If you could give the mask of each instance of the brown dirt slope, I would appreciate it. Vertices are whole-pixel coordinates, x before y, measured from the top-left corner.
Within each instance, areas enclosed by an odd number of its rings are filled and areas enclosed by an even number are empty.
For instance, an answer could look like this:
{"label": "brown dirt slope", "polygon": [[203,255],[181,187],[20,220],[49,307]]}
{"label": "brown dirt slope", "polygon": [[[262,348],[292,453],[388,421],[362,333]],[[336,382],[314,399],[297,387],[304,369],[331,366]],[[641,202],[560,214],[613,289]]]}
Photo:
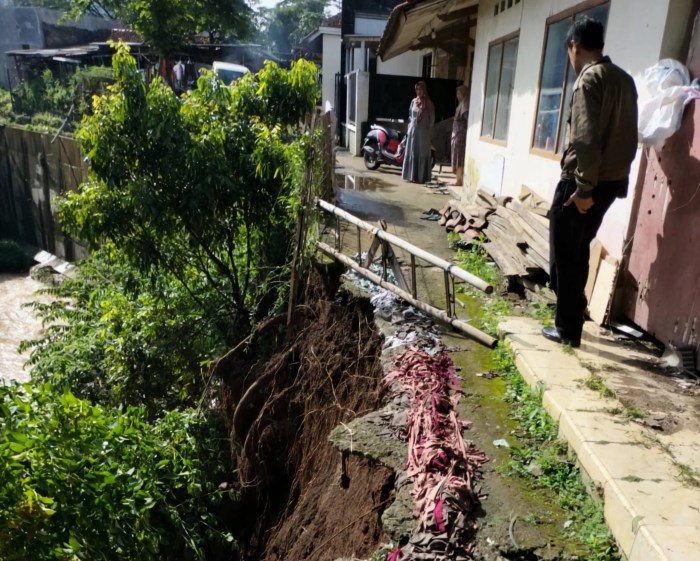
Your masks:
{"label": "brown dirt slope", "polygon": [[[381,339],[373,326],[371,305],[366,300],[354,298],[343,292],[333,293],[337,287],[337,278],[330,281],[317,271],[313,271],[305,291],[304,305],[298,307],[294,327],[287,334],[283,348],[266,361],[251,359],[228,362],[224,370],[224,405],[230,424],[231,440],[238,467],[239,485],[242,492],[241,515],[250,522],[240,539],[247,544],[247,558],[264,560],[327,560],[345,556],[369,556],[383,539],[380,515],[393,498],[393,472],[368,459],[351,455],[343,461],[340,452],[330,445],[327,437],[333,428],[375,408],[377,403],[382,372],[380,363]],[[341,463],[346,467],[341,475]]]}

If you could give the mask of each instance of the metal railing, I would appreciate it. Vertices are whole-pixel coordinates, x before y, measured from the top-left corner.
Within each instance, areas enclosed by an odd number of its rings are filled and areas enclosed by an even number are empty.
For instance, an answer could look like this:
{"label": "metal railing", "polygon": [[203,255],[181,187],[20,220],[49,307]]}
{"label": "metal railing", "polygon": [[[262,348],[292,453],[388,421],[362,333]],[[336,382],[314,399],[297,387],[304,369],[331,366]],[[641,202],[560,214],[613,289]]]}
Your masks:
{"label": "metal railing", "polygon": [[[495,347],[497,340],[493,337],[465,322],[456,318],[454,306],[455,298],[452,282],[455,277],[488,294],[493,293],[493,286],[479,277],[396,236],[385,231],[383,224],[376,226],[364,221],[328,202],[318,199],[317,206],[324,211],[336,217],[336,239],[340,244],[341,234],[341,219],[357,227],[357,243],[358,255],[362,255],[362,232],[365,231],[373,241],[368,251],[365,267],[340,252],[340,246],[333,248],[324,242],[317,242],[317,248],[323,253],[341,262],[372,282],[397,295],[417,308],[445,322],[486,346]],[[419,299],[417,293],[416,257],[444,271],[445,285],[446,310],[441,310]],[[383,249],[383,256],[389,258],[391,266],[397,280],[396,284],[390,282],[368,269],[379,246]],[[410,269],[411,279],[410,286],[405,282],[399,266],[394,257],[391,245],[410,253]]]}

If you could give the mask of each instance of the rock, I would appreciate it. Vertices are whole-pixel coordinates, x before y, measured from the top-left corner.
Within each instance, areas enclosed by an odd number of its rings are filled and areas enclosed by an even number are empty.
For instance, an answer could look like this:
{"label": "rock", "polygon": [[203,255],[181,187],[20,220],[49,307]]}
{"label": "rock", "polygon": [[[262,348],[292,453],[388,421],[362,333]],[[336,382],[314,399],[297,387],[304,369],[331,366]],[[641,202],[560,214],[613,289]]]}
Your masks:
{"label": "rock", "polygon": [[526,468],[528,472],[529,473],[533,476],[536,477],[540,477],[542,474],[542,470],[540,466],[536,463],[535,462],[531,462]]}

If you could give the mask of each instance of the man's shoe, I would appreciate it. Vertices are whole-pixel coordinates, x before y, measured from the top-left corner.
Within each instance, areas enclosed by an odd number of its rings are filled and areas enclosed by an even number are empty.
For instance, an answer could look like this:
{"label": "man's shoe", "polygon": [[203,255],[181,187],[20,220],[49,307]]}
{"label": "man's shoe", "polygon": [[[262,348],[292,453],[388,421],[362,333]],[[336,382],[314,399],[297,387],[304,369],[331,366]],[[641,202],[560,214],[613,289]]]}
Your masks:
{"label": "man's shoe", "polygon": [[562,336],[558,329],[555,327],[552,326],[548,327],[544,327],[541,332],[544,337],[548,339],[557,343],[566,344],[570,345],[572,347],[576,348],[580,347],[580,339],[572,340],[574,339],[568,339]]}

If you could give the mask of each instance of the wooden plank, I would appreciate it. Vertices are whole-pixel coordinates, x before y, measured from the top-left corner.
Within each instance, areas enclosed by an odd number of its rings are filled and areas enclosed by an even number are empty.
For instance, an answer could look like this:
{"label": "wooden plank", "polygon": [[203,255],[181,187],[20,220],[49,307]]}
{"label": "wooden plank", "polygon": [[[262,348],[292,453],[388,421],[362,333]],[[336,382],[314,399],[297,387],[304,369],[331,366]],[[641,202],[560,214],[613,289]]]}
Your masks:
{"label": "wooden plank", "polygon": [[550,205],[549,201],[546,200],[541,197],[533,190],[529,187],[523,184],[521,187],[521,193],[518,199],[525,205],[543,216],[548,216]]}
{"label": "wooden plank", "polygon": [[549,221],[543,220],[541,216],[532,214],[529,209],[525,207],[520,203],[516,201],[512,201],[510,205],[513,209],[520,217],[524,221],[544,240],[549,241]]}
{"label": "wooden plank", "polygon": [[487,192],[480,187],[477,191],[477,204],[480,198],[485,203],[493,207],[499,206],[497,199]]}
{"label": "wooden plank", "polygon": [[483,244],[483,247],[496,263],[504,276],[519,276],[525,273],[512,259],[506,250],[501,246],[500,242],[495,241],[491,241]]}
{"label": "wooden plank", "polygon": [[543,270],[549,274],[550,270],[550,264],[548,259],[542,256],[535,251],[530,247],[525,250],[527,255],[533,263],[537,265],[537,267]]}
{"label": "wooden plank", "polygon": [[603,252],[603,247],[596,237],[591,244],[590,250],[589,271],[587,281],[585,288],[585,295],[588,302],[590,302],[592,295],[596,277]]}
{"label": "wooden plank", "polygon": [[528,274],[528,269],[533,269],[527,258],[519,247],[508,236],[497,230],[489,232],[488,227],[486,231],[489,236],[489,240],[496,246],[496,250],[501,258],[508,261],[509,267],[503,267],[516,272],[511,274]]}
{"label": "wooden plank", "polygon": [[599,325],[603,325],[606,321],[617,274],[619,263],[609,256],[600,262],[600,264],[588,309],[591,319]]}

